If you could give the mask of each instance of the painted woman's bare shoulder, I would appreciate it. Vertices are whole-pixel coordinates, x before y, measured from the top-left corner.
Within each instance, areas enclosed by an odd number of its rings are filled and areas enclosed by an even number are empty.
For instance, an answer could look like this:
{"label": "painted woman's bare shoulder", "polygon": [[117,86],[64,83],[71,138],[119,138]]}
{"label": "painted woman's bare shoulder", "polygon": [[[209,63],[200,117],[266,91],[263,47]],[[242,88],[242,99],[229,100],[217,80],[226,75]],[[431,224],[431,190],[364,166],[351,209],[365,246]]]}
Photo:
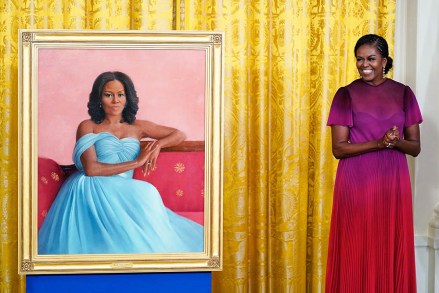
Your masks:
{"label": "painted woman's bare shoulder", "polygon": [[76,139],[78,139],[84,135],[89,133],[93,133],[94,132],[94,128],[96,124],[96,123],[91,120],[92,119],[89,119],[82,121],[78,126],[76,135]]}

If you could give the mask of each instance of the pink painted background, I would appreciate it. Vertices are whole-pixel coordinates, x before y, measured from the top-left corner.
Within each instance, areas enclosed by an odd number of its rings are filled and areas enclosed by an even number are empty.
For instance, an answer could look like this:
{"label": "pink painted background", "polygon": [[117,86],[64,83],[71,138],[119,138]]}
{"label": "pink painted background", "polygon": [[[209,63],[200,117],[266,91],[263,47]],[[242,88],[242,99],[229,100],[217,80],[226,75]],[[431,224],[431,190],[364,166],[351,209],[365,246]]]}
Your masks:
{"label": "pink painted background", "polygon": [[82,120],[90,118],[87,112],[88,97],[95,79],[99,74],[105,71],[121,71],[129,75],[133,81],[139,98],[139,108],[137,119],[150,120],[157,123],[177,128],[185,132],[188,140],[204,140],[205,72],[205,50],[141,49],[48,49],[40,48],[38,52],[38,152],[39,156],[51,158],[61,164],[71,164],[77,126]]}

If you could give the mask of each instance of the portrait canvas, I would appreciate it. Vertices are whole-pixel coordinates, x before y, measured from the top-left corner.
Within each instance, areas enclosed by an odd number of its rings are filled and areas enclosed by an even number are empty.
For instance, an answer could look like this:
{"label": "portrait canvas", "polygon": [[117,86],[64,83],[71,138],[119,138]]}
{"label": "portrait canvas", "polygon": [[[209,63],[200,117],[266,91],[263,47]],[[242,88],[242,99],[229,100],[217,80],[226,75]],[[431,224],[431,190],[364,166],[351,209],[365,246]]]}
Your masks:
{"label": "portrait canvas", "polygon": [[[223,34],[219,32],[110,32],[54,30],[21,30],[20,35],[20,61],[19,72],[20,126],[19,207],[20,221],[19,258],[21,262],[20,273],[29,274],[55,273],[62,268],[62,273],[108,272],[221,270],[222,241],[222,100]],[[175,146],[161,149],[154,169],[145,174],[139,166],[128,173],[137,183],[139,196],[130,208],[128,195],[118,204],[114,203],[112,194],[137,193],[125,183],[117,185],[115,180],[109,180],[101,189],[106,201],[96,203],[96,198],[90,199],[89,193],[95,194],[87,189],[81,196],[60,195],[76,187],[70,186],[81,171],[81,162],[75,158],[79,143],[77,133],[79,123],[90,118],[88,111],[89,98],[95,78],[104,72],[122,72],[132,79],[138,100],[136,119],[149,121],[181,130],[185,135],[185,141]],[[156,251],[147,245],[121,251],[100,250],[93,237],[104,233],[114,243],[123,242],[125,238],[112,231],[115,220],[129,239],[137,237],[136,231],[143,230],[154,244],[153,230],[161,230],[156,238],[169,239],[156,246],[171,248]],[[197,241],[198,248],[189,250],[176,244],[172,247],[165,228],[151,224],[162,214],[155,210],[153,200],[143,195],[149,185],[153,187],[169,215],[174,229],[187,238],[194,227],[200,231],[200,238],[192,237],[189,242]],[[57,235],[53,238],[45,236],[46,226],[65,225],[59,218],[75,220],[78,237]],[[84,209],[98,213],[102,208],[106,221],[92,227]],[[70,210],[61,216],[53,216],[55,209],[65,209],[65,202],[74,200],[81,204],[69,206]],[[67,250],[54,250],[46,249],[54,240],[64,243]],[[116,221],[139,212],[137,223]],[[114,148],[118,152],[129,138],[121,138]],[[86,237],[90,237],[90,249],[84,249]],[[112,147],[99,147],[97,142],[92,146],[108,151]],[[146,206],[138,211],[137,206]]]}

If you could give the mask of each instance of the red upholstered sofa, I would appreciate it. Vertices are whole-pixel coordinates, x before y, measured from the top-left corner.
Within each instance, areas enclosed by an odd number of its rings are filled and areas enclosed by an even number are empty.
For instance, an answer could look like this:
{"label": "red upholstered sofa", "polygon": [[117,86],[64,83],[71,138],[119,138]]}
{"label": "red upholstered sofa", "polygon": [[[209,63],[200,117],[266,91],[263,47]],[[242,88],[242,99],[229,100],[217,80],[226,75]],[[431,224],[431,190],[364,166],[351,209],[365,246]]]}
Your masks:
{"label": "red upholstered sofa", "polygon": [[[157,169],[146,176],[143,175],[140,168],[136,169],[133,176],[135,179],[142,180],[149,182],[155,186],[161,194],[164,204],[173,211],[198,223],[203,224],[204,218],[204,142],[193,142],[187,141],[176,147],[163,149],[157,161]],[[38,157],[38,227],[39,229],[46,215],[62,184],[72,172],[76,172],[74,165],[62,166],[50,158]]]}

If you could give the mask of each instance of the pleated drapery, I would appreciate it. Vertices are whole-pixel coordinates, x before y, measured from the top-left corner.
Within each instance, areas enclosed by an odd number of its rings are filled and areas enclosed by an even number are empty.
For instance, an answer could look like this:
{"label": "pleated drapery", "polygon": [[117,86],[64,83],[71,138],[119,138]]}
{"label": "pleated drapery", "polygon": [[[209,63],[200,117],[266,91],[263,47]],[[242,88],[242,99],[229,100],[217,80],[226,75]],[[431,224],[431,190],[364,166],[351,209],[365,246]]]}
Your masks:
{"label": "pleated drapery", "polygon": [[117,30],[216,30],[225,31],[225,89],[224,235],[223,272],[213,272],[213,292],[324,292],[325,271],[334,175],[337,162],[332,156],[329,130],[325,125],[333,95],[339,86],[344,85],[357,77],[353,48],[358,37],[366,33],[377,33],[384,36],[393,48],[396,1],[361,0],[347,1],[262,1],[132,0],[39,0],[3,0],[0,4],[0,197],[0,292],[25,292],[25,281],[17,272],[17,166],[18,28],[33,28]]}

